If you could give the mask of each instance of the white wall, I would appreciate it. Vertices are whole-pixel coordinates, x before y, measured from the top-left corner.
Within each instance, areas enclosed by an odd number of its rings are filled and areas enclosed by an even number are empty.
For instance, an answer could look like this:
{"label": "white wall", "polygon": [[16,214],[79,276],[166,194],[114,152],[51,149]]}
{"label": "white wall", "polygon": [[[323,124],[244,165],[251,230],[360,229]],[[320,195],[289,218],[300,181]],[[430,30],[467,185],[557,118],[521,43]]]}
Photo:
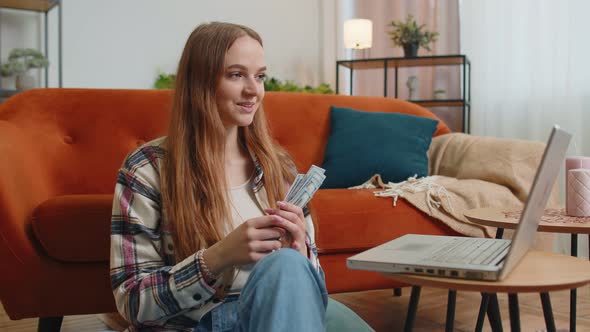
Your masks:
{"label": "white wall", "polygon": [[[319,32],[321,23],[320,2],[316,0],[283,1],[265,0],[219,0],[215,1],[195,0],[63,0],[63,87],[122,88],[150,88],[159,71],[174,72],[183,47],[191,31],[200,23],[215,20],[244,24],[256,30],[263,38],[269,75],[282,79],[294,80],[299,83],[316,85],[325,80],[320,49],[321,39]],[[2,10],[0,16],[1,60],[5,62],[8,49],[14,47],[42,47],[42,20],[30,13]],[[54,63],[50,75],[50,86],[57,86],[57,73],[55,65],[57,61],[57,30],[56,26],[57,11],[53,9],[50,18],[50,61]]]}

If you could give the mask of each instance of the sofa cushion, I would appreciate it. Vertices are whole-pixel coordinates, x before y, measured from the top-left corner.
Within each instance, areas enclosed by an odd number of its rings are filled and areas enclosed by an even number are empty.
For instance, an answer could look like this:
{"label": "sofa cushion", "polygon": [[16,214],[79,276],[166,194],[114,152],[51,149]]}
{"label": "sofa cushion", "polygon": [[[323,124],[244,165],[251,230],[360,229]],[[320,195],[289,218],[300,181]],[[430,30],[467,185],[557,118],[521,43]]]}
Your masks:
{"label": "sofa cushion", "polygon": [[426,215],[402,199],[397,200],[397,206],[392,207],[392,198],[388,197],[384,198],[374,196],[374,189],[321,189],[316,192],[312,201],[313,209],[318,226],[316,232],[316,241],[318,252],[324,254],[348,252],[352,253],[368,249],[409,233],[420,234],[449,235],[459,235],[440,221]]}
{"label": "sofa cushion", "polygon": [[363,183],[376,173],[380,174],[385,182],[401,182],[414,175],[420,177],[428,175],[428,163],[427,152],[439,121],[433,119],[398,113],[370,112],[359,111],[347,108],[331,107],[331,129],[322,166],[326,171],[326,179],[323,184],[322,188],[345,188]]}
{"label": "sofa cushion", "polygon": [[68,262],[87,262],[108,261],[110,253],[110,225],[113,197],[112,193],[102,195],[71,195],[57,196],[39,205],[33,213],[32,224],[33,230],[38,241],[49,256],[57,260]]}
{"label": "sofa cushion", "polygon": [[[316,192],[312,201],[316,224],[316,243],[320,254],[351,253],[362,251],[409,233],[422,234],[459,235],[441,222],[429,217],[402,199],[398,200],[396,208],[392,206],[392,199],[375,197],[371,189],[350,190],[346,189],[321,189]],[[76,195],[58,196],[43,203],[34,211],[32,222],[34,233],[38,241],[49,256],[57,260],[68,262],[104,262],[109,260],[110,244],[110,223],[112,208],[113,195]]]}

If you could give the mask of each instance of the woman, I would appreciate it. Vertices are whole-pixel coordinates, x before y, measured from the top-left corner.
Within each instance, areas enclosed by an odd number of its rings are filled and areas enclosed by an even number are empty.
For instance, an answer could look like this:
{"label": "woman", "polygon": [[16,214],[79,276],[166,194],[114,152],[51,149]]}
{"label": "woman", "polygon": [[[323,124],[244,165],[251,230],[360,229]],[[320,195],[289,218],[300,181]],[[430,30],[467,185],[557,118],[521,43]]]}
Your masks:
{"label": "woman", "polygon": [[216,22],[201,25],[194,30],[186,43],[177,71],[169,134],[146,144],[130,154],[119,171],[113,207],[111,245],[111,281],[118,310],[131,324],[131,330],[238,331],[320,331],[325,330],[325,315],[328,298],[314,240],[314,226],[307,210],[281,201],[294,177],[294,164],[285,152],[274,143],[268,131],[262,105],[266,67],[261,39],[256,32],[244,26]]}
{"label": "woman", "polygon": [[[223,330],[223,324],[237,324],[245,330],[280,330],[287,326],[303,330],[323,329],[327,295],[313,240],[313,225],[300,208],[280,201],[286,192],[285,184],[293,181],[293,164],[285,152],[272,142],[261,107],[264,94],[263,82],[266,69],[261,39],[252,29],[232,24],[212,23],[198,26],[188,39],[178,67],[169,135],[146,144],[128,156],[118,175],[112,221],[111,280],[118,309],[136,329],[159,327],[175,330]],[[291,241],[279,241],[288,234]],[[278,251],[284,245],[293,249]]]}

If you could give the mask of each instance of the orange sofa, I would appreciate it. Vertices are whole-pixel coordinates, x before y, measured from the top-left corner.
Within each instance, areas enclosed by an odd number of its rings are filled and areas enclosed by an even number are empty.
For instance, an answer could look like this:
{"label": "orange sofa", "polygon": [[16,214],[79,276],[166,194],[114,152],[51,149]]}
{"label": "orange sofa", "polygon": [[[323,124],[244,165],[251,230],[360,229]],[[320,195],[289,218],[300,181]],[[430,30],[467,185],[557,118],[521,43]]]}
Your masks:
{"label": "orange sofa", "polygon": [[[171,98],[169,90],[35,89],[18,94],[0,105],[0,257],[0,299],[10,318],[46,317],[45,322],[52,317],[116,311],[111,291],[108,269],[111,206],[117,170],[128,152],[147,141],[166,134]],[[394,209],[390,200],[373,197],[372,190],[320,189],[312,200],[318,223],[317,244],[330,293],[396,287],[403,286],[376,273],[347,270],[344,260],[353,254],[407,233],[446,234],[457,235],[451,229],[400,200]],[[371,111],[400,112],[434,118],[433,114],[420,106],[399,100],[379,97],[360,97],[268,92],[264,103],[271,129],[278,142],[292,154],[300,171],[306,171],[311,164],[321,165],[330,127],[329,121],[330,105]],[[447,126],[440,121],[435,135],[449,133]]]}

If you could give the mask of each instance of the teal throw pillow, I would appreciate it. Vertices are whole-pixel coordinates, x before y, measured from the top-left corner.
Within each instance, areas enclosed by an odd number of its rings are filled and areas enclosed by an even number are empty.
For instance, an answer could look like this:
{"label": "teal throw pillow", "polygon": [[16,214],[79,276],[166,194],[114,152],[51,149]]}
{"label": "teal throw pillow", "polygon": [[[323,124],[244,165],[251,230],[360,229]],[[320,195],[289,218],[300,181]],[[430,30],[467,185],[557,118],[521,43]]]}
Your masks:
{"label": "teal throw pillow", "polygon": [[345,188],[361,184],[377,173],[381,174],[383,182],[401,182],[414,175],[420,177],[428,175],[428,164],[427,151],[431,143],[432,137],[437,128],[438,120],[398,113],[374,112],[364,112],[351,109],[331,106],[331,129],[326,148],[322,167],[326,170],[326,178],[321,188]]}

